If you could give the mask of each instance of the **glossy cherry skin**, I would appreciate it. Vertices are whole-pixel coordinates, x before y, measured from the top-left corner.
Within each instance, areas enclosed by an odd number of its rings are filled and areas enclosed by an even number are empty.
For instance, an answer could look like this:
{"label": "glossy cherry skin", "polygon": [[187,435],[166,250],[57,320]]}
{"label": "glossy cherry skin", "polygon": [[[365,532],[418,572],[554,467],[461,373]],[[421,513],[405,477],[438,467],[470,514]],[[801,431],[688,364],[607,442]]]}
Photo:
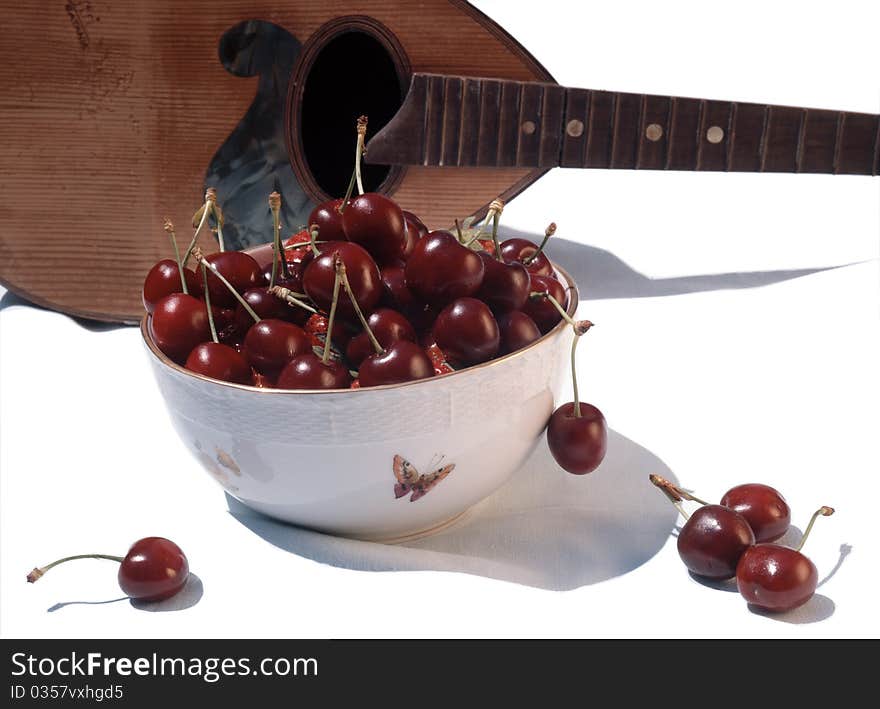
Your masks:
{"label": "glossy cherry skin", "polygon": [[258,371],[271,377],[275,376],[294,358],[309,351],[311,347],[308,337],[302,328],[286,321],[275,319],[265,319],[253,325],[248,331],[243,342],[243,354],[251,366]]}
{"label": "glossy cherry skin", "polygon": [[365,193],[351,199],[342,214],[342,223],[346,238],[351,242],[358,244],[368,251],[380,264],[402,257],[406,240],[406,230],[403,212],[396,202],[378,193]]}
{"label": "glossy cherry skin", "polygon": [[[320,309],[326,312],[330,309],[336,275],[335,262],[337,256],[341,259],[346,268],[348,279],[355,297],[362,311],[368,312],[376,306],[382,294],[382,286],[378,267],[368,252],[357,244],[346,242],[334,242],[321,245],[321,256],[313,260],[306,268],[303,279],[303,285],[305,292]],[[355,312],[345,288],[340,288],[337,313],[347,317],[353,317]]]}
{"label": "glossy cherry skin", "polygon": [[800,552],[780,545],[764,543],[753,546],[743,553],[736,568],[737,585],[741,594],[748,603],[771,612],[784,612],[801,606],[813,596],[818,584],[818,573],[814,563]]}
{"label": "glossy cherry skin", "polygon": [[579,475],[589,473],[596,469],[604,459],[607,447],[607,426],[604,416],[600,410],[591,404],[580,402],[580,417],[574,416],[574,402],[569,402],[558,407],[551,416],[547,428],[547,439],[549,448],[556,462],[567,472]]}
{"label": "glossy cherry skin", "polygon": [[342,214],[338,211],[343,202],[342,197],[324,202],[316,206],[310,213],[307,228],[314,224],[318,225],[318,239],[325,241],[341,241],[346,239],[342,221]]}
{"label": "glossy cherry skin", "polygon": [[[501,243],[501,249],[502,257],[507,261],[515,261],[523,263],[537,252],[537,245],[527,239],[517,238],[510,238]],[[553,276],[553,267],[549,260],[542,252],[530,263],[526,267],[530,273],[534,275]]]}
{"label": "glossy cherry skin", "polygon": [[[531,317],[542,333],[548,333],[562,318],[558,311],[547,298],[529,297],[521,310]],[[531,292],[548,293],[554,297],[563,308],[567,308],[567,299],[565,290],[560,282],[553,278],[536,275],[531,275]]]}
{"label": "glossy cherry skin", "polygon": [[499,355],[505,355],[523,348],[534,342],[541,337],[540,331],[532,319],[522,311],[514,310],[496,315],[500,336]]}
{"label": "glossy cherry skin", "polygon": [[789,528],[791,519],[789,506],[779,492],[770,486],[759,484],[743,484],[730,489],[722,498],[720,504],[736,511],[746,519],[752,529],[757,543],[774,541],[783,536]]}
{"label": "glossy cherry skin", "polygon": [[[272,294],[265,288],[260,287],[247,290],[243,295],[244,299],[261,319],[287,319],[287,306],[278,298]],[[234,323],[237,331],[243,336],[255,322],[252,317],[239,302],[235,310]],[[304,313],[308,312],[300,309]]]}
{"label": "glossy cherry skin", "polygon": [[210,329],[207,314],[206,304],[193,296],[180,293],[174,293],[163,298],[157,303],[149,322],[149,328],[156,346],[167,356],[174,361],[182,364],[196,345],[211,339]]}
{"label": "glossy cherry skin", "polygon": [[190,353],[186,360],[185,367],[192,371],[218,380],[242,384],[250,384],[252,380],[251,367],[245,359],[237,350],[230,346],[209,341],[197,345]]}
{"label": "glossy cherry skin", "polygon": [[370,355],[362,362],[358,370],[358,378],[361,388],[390,384],[402,383],[434,376],[434,367],[431,360],[422,348],[416,343],[406,340],[400,340],[387,347],[383,353]]}
{"label": "glossy cherry skin", "polygon": [[[401,314],[394,310],[386,308],[380,308],[371,313],[367,319],[369,327],[382,347],[386,348],[398,340],[416,341],[416,333],[409,321]],[[346,357],[356,369],[364,359],[375,352],[374,348],[366,332],[362,332],[350,340],[346,349]]]}
{"label": "glossy cherry skin", "polygon": [[485,303],[474,298],[459,298],[451,303],[439,313],[431,330],[437,344],[450,359],[461,364],[472,365],[492,359],[498,352],[500,344],[500,333],[498,325],[491,311]]}
{"label": "glossy cherry skin", "polygon": [[185,586],[189,573],[188,560],[180,548],[168,539],[157,537],[149,537],[137,541],[131,547],[121,563],[118,573],[118,583],[125,594],[134,599],[145,601],[157,601],[169,598],[177,593]]}
{"label": "glossy cherry skin", "polygon": [[[276,272],[275,285],[287,288],[292,291],[302,293],[303,291],[302,279],[304,268],[306,263],[312,259],[310,257],[301,263],[288,263],[288,269],[289,277],[285,277],[281,268],[280,261]],[[271,282],[272,265],[271,262],[263,269],[263,277],[261,285],[268,286]]]}
{"label": "glossy cherry skin", "polygon": [[[238,251],[226,251],[215,253],[205,257],[208,262],[214,265],[217,269],[239,293],[261,285],[263,280],[262,270],[256,260],[248,254]],[[209,268],[208,273],[208,287],[212,305],[220,307],[235,307],[238,300]]]}
{"label": "glossy cherry skin", "polygon": [[531,279],[529,273],[521,263],[515,261],[509,262],[502,262],[486,251],[479,253],[484,265],[484,277],[480,288],[475,296],[487,304],[494,312],[502,312],[522,309],[530,292]]}
{"label": "glossy cherry skin", "polygon": [[433,231],[417,242],[412,254],[406,262],[405,273],[406,284],[415,295],[424,301],[438,305],[444,305],[457,298],[473,296],[479,289],[484,275],[483,261],[477,253],[459,243],[456,237],[445,231]]}
{"label": "glossy cherry skin", "polygon": [[[142,298],[146,310],[149,314],[154,311],[156,303],[164,297],[173,293],[183,293],[177,262],[171,259],[163,259],[156,263],[149,271],[143,285]],[[202,295],[202,288],[201,281],[191,269],[184,268],[184,276],[189,294],[198,297]]]}
{"label": "glossy cherry skin", "polygon": [[352,379],[347,368],[343,363],[329,359],[326,365],[314,352],[308,352],[297,357],[290,361],[281,372],[277,381],[277,387],[283,389],[315,390],[322,389],[345,389],[350,387]]}
{"label": "glossy cherry skin", "polygon": [[380,277],[382,282],[383,290],[380,301],[383,305],[407,314],[414,309],[419,308],[420,302],[407,286],[405,279],[405,264],[400,261],[383,266],[380,270]]}
{"label": "glossy cherry skin", "polygon": [[401,257],[404,261],[408,259],[412,253],[417,242],[429,233],[428,227],[415,215],[411,212],[404,210],[403,213],[404,218],[405,234],[404,245]]}
{"label": "glossy cherry skin", "polygon": [[686,566],[692,573],[706,578],[722,580],[732,578],[736,575],[739,561],[745,551],[755,543],[754,535],[747,521],[735,511],[721,505],[706,505],[696,510],[679,531],[677,546],[680,557]]}

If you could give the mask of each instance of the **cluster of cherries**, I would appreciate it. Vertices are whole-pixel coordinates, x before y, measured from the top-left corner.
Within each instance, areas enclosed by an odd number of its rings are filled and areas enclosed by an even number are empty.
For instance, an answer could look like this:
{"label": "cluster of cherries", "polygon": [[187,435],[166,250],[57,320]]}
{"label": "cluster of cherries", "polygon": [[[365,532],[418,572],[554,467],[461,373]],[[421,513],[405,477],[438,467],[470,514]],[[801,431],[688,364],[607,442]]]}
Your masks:
{"label": "cluster of cherries", "polygon": [[[282,242],[280,221],[281,197],[276,191],[268,197],[273,218],[273,262],[264,269],[249,253],[223,250],[223,215],[213,188],[207,191],[205,204],[193,215],[194,236],[181,257],[171,223],[166,221],[176,257],[158,262],[147,274],[142,298],[149,317],[149,331],[157,347],[172,360],[197,373],[223,381],[282,389],[304,390],[370,387],[423,379],[481,363],[528,346],[565,318],[576,332],[573,348],[590,323],[577,323],[566,313],[567,293],[542,249],[557,227],[551,223],[540,246],[519,237],[498,242],[498,222],[504,204],[494,201],[480,230],[430,231],[421,220],[382,194],[364,192],[359,174],[367,119],[358,120],[355,166],[346,196],[319,204],[310,214],[308,226]],[[575,383],[575,402],[561,406],[549,421],[548,438],[552,452],[564,469],[578,473],[593,471],[605,453],[605,421],[597,408],[578,402]],[[205,225],[216,234],[220,250],[205,257],[196,242]],[[191,257],[201,269],[201,278],[187,266]],[[482,230],[491,223],[491,240]]]}
{"label": "cluster of cherries", "polygon": [[[672,501],[686,521],[679,531],[677,545],[680,557],[690,572],[699,577],[721,581],[735,578],[739,592],[750,605],[771,612],[783,612],[802,606],[814,595],[818,582],[818,574],[815,564],[800,552],[818,516],[830,516],[835,511],[825,505],[814,513],[796,549],[773,543],[788,531],[790,524],[790,509],[782,495],[772,487],[761,484],[745,484],[734,487],[723,496],[719,504],[710,504],[657,475],[651,475],[650,480]],[[697,502],[701,507],[689,515],[681,505],[684,500]]]}

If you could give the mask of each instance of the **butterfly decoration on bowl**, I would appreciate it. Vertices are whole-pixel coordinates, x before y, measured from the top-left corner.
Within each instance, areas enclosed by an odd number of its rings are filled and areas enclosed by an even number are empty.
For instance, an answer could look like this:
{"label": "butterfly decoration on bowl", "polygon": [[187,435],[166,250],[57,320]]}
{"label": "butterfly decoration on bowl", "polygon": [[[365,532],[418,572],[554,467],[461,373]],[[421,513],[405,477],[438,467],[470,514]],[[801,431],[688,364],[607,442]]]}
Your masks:
{"label": "butterfly decoration on bowl", "polygon": [[444,466],[426,474],[420,474],[414,465],[400,455],[395,455],[393,459],[393,472],[398,482],[394,485],[394,494],[397,499],[405,496],[411,492],[410,502],[414,502],[424,496],[441,481],[449,475],[455,467],[454,463]]}

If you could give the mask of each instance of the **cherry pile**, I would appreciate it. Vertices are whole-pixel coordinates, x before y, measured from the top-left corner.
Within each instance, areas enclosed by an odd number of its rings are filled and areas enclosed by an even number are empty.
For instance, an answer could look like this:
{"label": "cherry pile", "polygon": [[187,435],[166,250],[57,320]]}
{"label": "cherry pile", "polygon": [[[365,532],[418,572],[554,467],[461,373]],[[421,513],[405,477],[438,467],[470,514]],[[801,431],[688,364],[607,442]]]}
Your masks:
{"label": "cherry pile", "polygon": [[[818,573],[814,564],[801,551],[817,517],[833,515],[833,508],[823,506],[814,513],[796,549],[773,543],[785,534],[790,524],[790,509],[782,495],[774,488],[761,484],[745,484],[734,487],[722,497],[720,504],[709,504],[657,475],[651,475],[650,479],[672,502],[686,521],[679,531],[677,545],[680,558],[693,575],[712,580],[725,580],[735,578],[739,592],[750,605],[771,612],[783,612],[802,606],[814,595],[818,582]],[[682,506],[684,500],[696,502],[702,506],[689,515]]]}

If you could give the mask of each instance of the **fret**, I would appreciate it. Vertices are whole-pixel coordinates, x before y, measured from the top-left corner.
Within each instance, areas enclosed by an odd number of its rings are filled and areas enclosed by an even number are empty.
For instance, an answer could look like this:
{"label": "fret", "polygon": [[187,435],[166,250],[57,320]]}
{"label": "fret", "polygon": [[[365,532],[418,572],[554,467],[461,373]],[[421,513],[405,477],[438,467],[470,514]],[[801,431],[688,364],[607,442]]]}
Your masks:
{"label": "fret", "polygon": [[874,177],[880,173],[880,118],[879,116],[877,122],[878,124],[875,136],[874,149],[874,160],[872,174]]}
{"label": "fret", "polygon": [[445,80],[442,119],[441,159],[440,166],[447,165],[454,166],[459,164],[459,149],[461,134],[461,109],[463,82],[459,77],[449,77]]}
{"label": "fret", "polygon": [[587,152],[584,166],[591,168],[606,168],[610,166],[611,144],[611,137],[613,132],[614,94],[606,91],[590,91],[590,110],[587,143]]}
{"label": "fret", "polygon": [[774,106],[768,111],[767,134],[764,147],[763,171],[772,172],[796,172],[796,165],[800,126],[802,115],[801,109],[783,106]]}
{"label": "fret", "polygon": [[676,170],[695,170],[697,163],[697,153],[699,144],[698,135],[700,124],[700,101],[696,99],[684,98],[676,98],[675,103],[675,113],[671,129],[668,165],[668,169]]}
{"label": "fret", "polygon": [[749,103],[737,103],[731,129],[732,134],[728,170],[733,171],[760,171],[762,150],[763,143],[762,138],[765,128],[766,112],[765,107]]}
{"label": "fret", "polygon": [[540,137],[538,166],[543,167],[550,167],[559,165],[560,159],[560,151],[563,129],[562,123],[565,97],[565,90],[560,86],[547,85],[544,90],[540,124],[539,129]]}
{"label": "fret", "polygon": [[640,116],[643,96],[629,93],[617,93],[615,103],[615,116],[613,126],[614,134],[612,138],[612,146],[610,167],[615,168],[631,169],[635,167],[638,152]]}
{"label": "fret", "polygon": [[481,95],[481,81],[476,79],[465,79],[463,91],[461,110],[461,127],[458,160],[457,165],[473,165],[477,164],[480,117]]}
{"label": "fret", "polygon": [[800,172],[813,173],[833,172],[833,167],[836,163],[835,152],[838,116],[835,112],[818,110],[806,110],[804,120],[804,133],[800,168]]}
{"label": "fret", "polygon": [[700,143],[699,158],[697,169],[704,171],[725,171],[729,169],[728,162],[728,145],[732,128],[733,104],[729,102],[715,101],[702,101],[701,121],[698,136]]}
{"label": "fret", "polygon": [[846,174],[857,174],[868,175],[872,173],[874,158],[873,151],[865,150],[866,146],[873,146],[877,128],[877,116],[863,114],[847,113],[844,116],[838,161],[838,170]]}
{"label": "fret", "polygon": [[832,171],[834,175],[839,174],[840,157],[842,137],[842,129],[845,112],[838,112],[835,127],[835,136],[833,162],[833,166]]}
{"label": "fret", "polygon": [[496,162],[499,167],[512,167],[516,161],[515,147],[517,144],[519,131],[520,99],[522,84],[518,82],[503,82],[501,92],[501,110],[499,118],[498,157]]}
{"label": "fret", "polygon": [[661,169],[665,167],[667,150],[669,138],[669,129],[672,110],[672,99],[668,97],[645,95],[643,99],[640,124],[638,136],[639,146],[636,169]]}
{"label": "fret", "polygon": [[806,112],[805,109],[800,109],[800,121],[798,131],[798,137],[795,167],[795,172],[801,173],[802,168],[805,134]]}
{"label": "fret", "polygon": [[426,112],[425,165],[439,165],[442,159],[443,121],[443,111],[445,87],[445,82],[442,77],[431,76],[428,82],[426,102]]}
{"label": "fret", "polygon": [[582,89],[566,89],[566,106],[563,121],[563,138],[560,162],[561,167],[580,168],[585,166],[585,159],[589,120],[588,116],[590,92]]}
{"label": "fret", "polygon": [[495,81],[486,81],[483,88],[480,112],[480,121],[478,143],[477,166],[494,166],[497,162],[499,135],[499,125],[501,98],[501,82]]}
{"label": "fret", "polygon": [[516,164],[523,166],[533,166],[538,164],[540,141],[540,113],[543,100],[543,84],[524,84],[521,96],[520,105],[519,136],[517,146]]}

